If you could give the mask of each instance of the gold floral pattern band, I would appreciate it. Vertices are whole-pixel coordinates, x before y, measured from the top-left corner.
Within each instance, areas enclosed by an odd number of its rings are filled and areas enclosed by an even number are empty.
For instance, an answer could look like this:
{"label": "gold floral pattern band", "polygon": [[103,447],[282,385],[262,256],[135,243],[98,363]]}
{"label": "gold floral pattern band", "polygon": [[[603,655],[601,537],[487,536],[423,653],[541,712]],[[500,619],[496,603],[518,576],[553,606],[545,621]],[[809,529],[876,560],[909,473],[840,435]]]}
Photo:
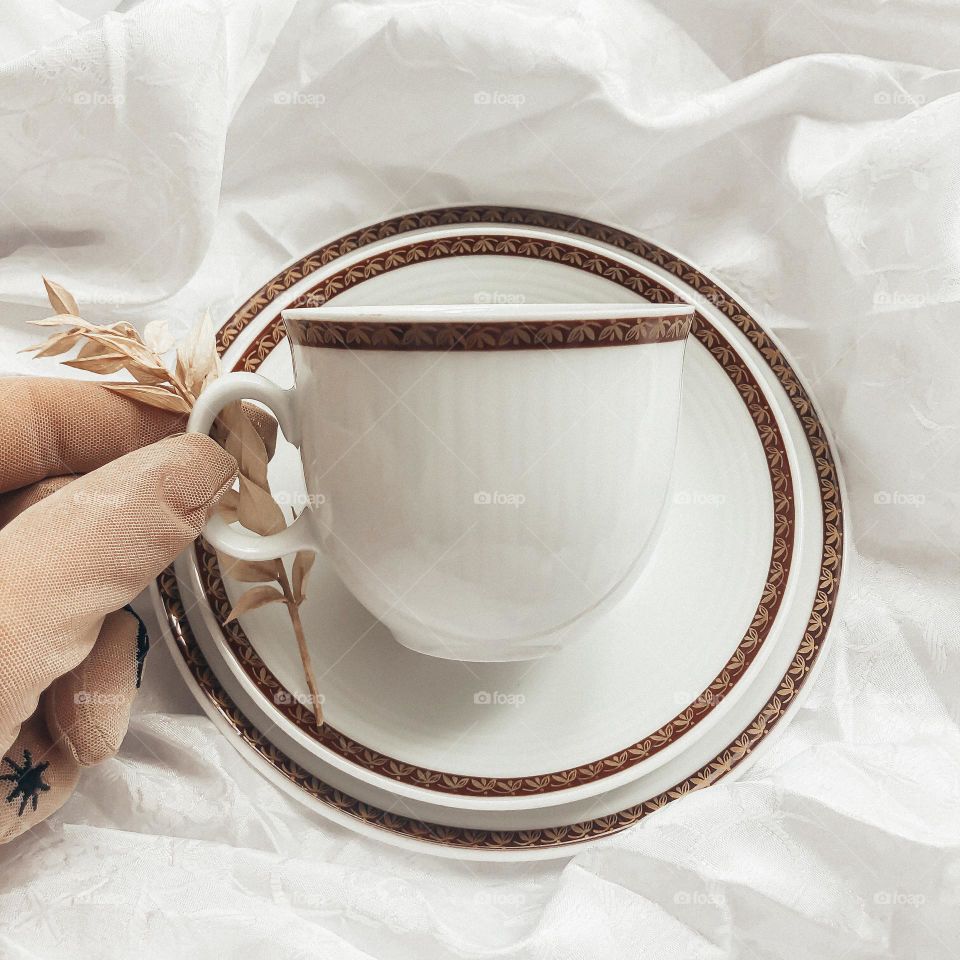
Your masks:
{"label": "gold floral pattern band", "polygon": [[[607,347],[675,342],[687,338],[693,318],[688,314],[646,318],[537,321],[469,322],[347,322],[321,319],[286,318],[285,322],[287,333],[292,342],[302,346],[357,350],[438,351],[446,352],[542,350]],[[410,255],[416,250],[416,244],[407,248]],[[376,263],[376,258],[371,258],[368,264]]]}
{"label": "gold floral pattern band", "polygon": [[[807,436],[816,466],[822,506],[823,544],[818,588],[808,623],[792,663],[772,696],[741,734],[703,768],[657,797],[618,813],[585,822],[527,831],[484,831],[430,824],[380,810],[339,792],[302,769],[269,742],[234,705],[209,668],[186,621],[172,568],[157,581],[178,646],[196,682],[237,733],[282,775],[315,798],[359,820],[410,837],[456,847],[498,849],[556,846],[600,837],[621,830],[675,798],[716,781],[734,769],[775,726],[799,692],[822,648],[836,606],[843,556],[843,512],[836,470],[826,434],[793,370],[767,334],[728,293],[680,259],[646,241],[616,229],[567,215],[519,208],[491,207],[460,207],[435,210],[395,218],[340,238],[296,262],[255,293],[218,332],[220,352],[280,294],[327,263],[372,242],[414,230],[449,224],[518,224],[562,231],[618,247],[664,269],[688,285],[717,308],[745,334],[786,390]],[[781,519],[790,516],[787,524],[776,523],[771,568],[788,569],[792,547],[792,491],[785,453],[779,444],[764,445],[774,485],[775,510]],[[245,353],[240,369],[255,368],[283,337],[281,324],[273,323]],[[726,368],[736,362],[737,354],[712,327],[697,324],[697,336]],[[618,262],[619,282],[656,302],[665,302],[661,292],[640,289],[655,282]],[[603,267],[596,254],[578,249],[571,265],[602,274]],[[755,420],[761,439],[779,431],[769,408]],[[766,609],[749,629],[764,632],[776,610]],[[762,396],[756,384],[748,381],[738,388],[745,400]],[[778,583],[769,580],[765,594],[782,596],[785,574]],[[509,245],[530,241],[507,236],[499,242]],[[338,283],[348,280],[356,265],[341,273]],[[516,255],[543,255],[535,253],[517,249]],[[316,305],[301,298],[297,306]],[[311,296],[326,295],[318,289]]]}

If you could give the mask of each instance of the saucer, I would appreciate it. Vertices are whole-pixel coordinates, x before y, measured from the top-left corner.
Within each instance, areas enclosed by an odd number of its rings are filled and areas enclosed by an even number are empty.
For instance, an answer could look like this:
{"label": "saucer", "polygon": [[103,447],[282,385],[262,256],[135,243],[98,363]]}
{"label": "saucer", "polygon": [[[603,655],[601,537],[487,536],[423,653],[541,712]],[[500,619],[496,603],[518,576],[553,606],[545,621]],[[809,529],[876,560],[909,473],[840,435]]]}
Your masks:
{"label": "saucer", "polygon": [[[793,541],[794,513],[785,441],[764,395],[740,392],[757,381],[723,335],[701,317],[701,330],[688,352],[673,495],[655,556],[631,591],[609,615],[579,630],[576,644],[536,664],[443,663],[405,651],[350,595],[322,557],[314,571],[310,599],[303,610],[313,662],[326,690],[327,727],[314,732],[295,648],[270,642],[289,628],[281,607],[265,607],[231,624],[225,621],[243,586],[223,583],[214,551],[201,545],[197,556],[205,587],[191,602],[210,606],[216,618],[212,633],[225,645],[226,663],[269,702],[279,726],[312,741],[304,744],[333,766],[390,780],[393,791],[454,806],[537,807],[593,795],[669,759],[693,731],[703,732],[721,703],[734,696],[771,632],[791,570],[792,551],[777,548]],[[647,296],[667,291],[596,247],[531,232],[519,238],[505,232],[474,235],[448,229],[390,246],[371,261],[384,267],[370,280],[368,256],[361,276],[354,262],[314,274],[294,306],[330,297],[402,302],[412,296],[442,303],[476,297],[479,269],[490,289],[515,291],[514,296],[622,297],[625,285],[642,278]],[[285,385],[292,383],[292,367],[281,324],[265,321],[237,365]],[[297,458],[279,456],[271,487],[297,503],[307,502]],[[603,276],[585,275],[578,262],[605,266]],[[459,253],[454,259],[435,259],[454,242]],[[691,583],[699,584],[696,604],[684,602]]]}
{"label": "saucer", "polygon": [[[256,722],[309,768],[377,801],[398,796],[433,816],[436,810],[457,810],[449,831],[475,817],[528,817],[536,830],[550,829],[591,797],[636,803],[659,775],[684,777],[705,745],[738,732],[744,745],[735,762],[714,751],[715,777],[742,760],[792,703],[823,643],[839,584],[842,537],[839,490],[827,440],[792,370],[764,331],[721,289],[674,256],[611,228],[535,211],[465,208],[404,217],[338,240],[288,268],[253,297],[220,331],[228,367],[262,372],[286,386],[290,364],[277,317],[282,307],[326,302],[474,302],[520,296],[529,301],[623,299],[625,290],[650,300],[687,299],[698,307],[698,326],[686,377],[676,484],[656,559],[621,607],[566,651],[534,664],[447,664],[404,651],[346,592],[329,570],[316,569],[306,613],[329,725],[316,737],[303,707],[299,661],[292,645],[274,641],[290,630],[264,609],[235,627],[222,624],[234,585],[221,582],[214,558],[202,545],[193,566],[196,582],[178,565],[179,583],[165,579],[166,616],[209,636],[223,656],[214,673],[198,664],[203,653],[181,641],[176,648],[211,702],[240,690],[261,711]],[[270,485],[294,499],[303,495],[295,453],[279,451]],[[173,587],[193,595],[190,626],[174,615]],[[611,830],[626,826],[622,808],[604,815]],[[779,673],[762,683],[763,672],[771,662]],[[241,711],[232,729],[251,723]],[[562,832],[548,846],[572,841]]]}

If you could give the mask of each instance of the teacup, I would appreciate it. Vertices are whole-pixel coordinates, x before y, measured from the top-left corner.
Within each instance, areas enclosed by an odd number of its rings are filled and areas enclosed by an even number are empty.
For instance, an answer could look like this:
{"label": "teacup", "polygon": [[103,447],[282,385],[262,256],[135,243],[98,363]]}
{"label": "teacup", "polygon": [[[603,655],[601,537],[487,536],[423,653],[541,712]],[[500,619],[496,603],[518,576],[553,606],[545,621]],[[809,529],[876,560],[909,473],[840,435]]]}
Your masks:
{"label": "teacup", "polygon": [[635,582],[655,542],[669,489],[678,427],[683,359],[694,308],[680,304],[637,304],[446,305],[322,307],[282,312],[294,361],[295,387],[285,391],[256,374],[227,374],[203,393],[190,418],[189,429],[207,432],[223,406],[239,399],[259,400],[276,415],[284,435],[301,449],[309,506],[286,530],[262,538],[213,518],[204,532],[208,541],[226,554],[247,559],[270,559],[305,548],[323,552],[352,593],[407,647],[433,656],[470,661],[525,660],[542,656],[575,639],[585,620],[606,609]]}

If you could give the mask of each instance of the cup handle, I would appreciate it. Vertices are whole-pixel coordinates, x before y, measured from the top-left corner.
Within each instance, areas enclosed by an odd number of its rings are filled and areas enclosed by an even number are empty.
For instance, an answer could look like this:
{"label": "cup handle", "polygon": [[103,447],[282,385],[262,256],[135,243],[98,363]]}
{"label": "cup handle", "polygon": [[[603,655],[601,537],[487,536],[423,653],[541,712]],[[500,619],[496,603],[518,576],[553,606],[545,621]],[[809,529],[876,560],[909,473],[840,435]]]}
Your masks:
{"label": "cup handle", "polygon": [[[234,401],[249,399],[261,402],[275,415],[285,438],[299,448],[300,438],[293,407],[293,389],[284,390],[260,375],[248,373],[231,373],[223,376],[207,387],[196,401],[187,424],[188,432],[209,433],[216,417],[225,406]],[[293,523],[277,533],[264,536],[242,532],[232,527],[216,514],[208,522],[201,533],[212,546],[235,558],[246,560],[271,560],[303,549],[318,550],[310,535],[309,518],[305,509]]]}

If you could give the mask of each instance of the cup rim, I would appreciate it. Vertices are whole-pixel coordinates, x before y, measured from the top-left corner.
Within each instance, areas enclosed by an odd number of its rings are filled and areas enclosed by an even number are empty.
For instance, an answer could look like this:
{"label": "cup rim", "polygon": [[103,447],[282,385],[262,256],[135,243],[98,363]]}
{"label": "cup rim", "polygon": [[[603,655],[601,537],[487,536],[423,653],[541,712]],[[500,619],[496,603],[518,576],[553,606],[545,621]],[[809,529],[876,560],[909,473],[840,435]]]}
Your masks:
{"label": "cup rim", "polygon": [[673,317],[693,315],[696,307],[682,302],[657,304],[639,301],[634,303],[615,302],[609,303],[476,303],[349,306],[326,305],[285,309],[281,312],[283,319],[304,322],[325,322],[378,324],[417,323],[546,323],[568,321],[624,320]]}
{"label": "cup rim", "polygon": [[480,351],[523,351],[625,346],[678,342],[687,339],[694,322],[694,308],[687,304],[642,304],[450,304],[295,308],[281,311],[289,340],[296,346],[347,350],[475,352]]}

